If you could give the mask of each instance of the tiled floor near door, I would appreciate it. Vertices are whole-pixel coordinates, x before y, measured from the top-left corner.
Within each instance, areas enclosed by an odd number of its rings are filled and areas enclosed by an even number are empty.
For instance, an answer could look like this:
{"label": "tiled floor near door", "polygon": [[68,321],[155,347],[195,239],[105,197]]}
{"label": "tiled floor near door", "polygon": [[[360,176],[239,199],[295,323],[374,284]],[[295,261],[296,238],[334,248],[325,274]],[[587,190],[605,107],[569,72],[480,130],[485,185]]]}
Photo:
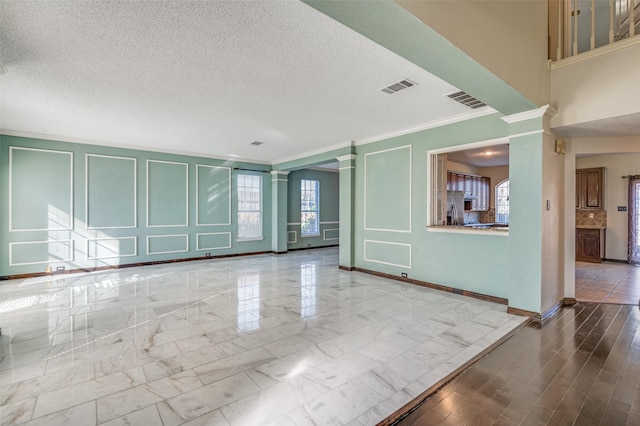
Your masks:
{"label": "tiled floor near door", "polygon": [[620,304],[629,304],[638,305],[640,298],[640,266],[636,266],[623,263],[611,262],[596,263],[576,262],[576,297],[577,301]]}
{"label": "tiled floor near door", "polygon": [[337,248],[293,252],[285,255],[265,255],[123,269],[113,271],[0,282],[0,350],[0,423],[39,425],[224,425],[370,425],[380,421],[526,320],[506,313],[505,306],[359,273],[339,270]]}

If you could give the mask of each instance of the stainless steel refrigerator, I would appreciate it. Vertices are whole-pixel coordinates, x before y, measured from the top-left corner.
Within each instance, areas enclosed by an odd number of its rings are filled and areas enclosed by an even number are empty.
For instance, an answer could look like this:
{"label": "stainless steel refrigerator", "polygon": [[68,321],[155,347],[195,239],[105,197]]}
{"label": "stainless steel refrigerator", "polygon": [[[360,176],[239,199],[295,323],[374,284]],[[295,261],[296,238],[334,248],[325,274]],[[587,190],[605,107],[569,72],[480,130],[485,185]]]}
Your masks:
{"label": "stainless steel refrigerator", "polygon": [[447,191],[447,225],[452,225],[456,226],[460,225],[464,225],[464,191]]}

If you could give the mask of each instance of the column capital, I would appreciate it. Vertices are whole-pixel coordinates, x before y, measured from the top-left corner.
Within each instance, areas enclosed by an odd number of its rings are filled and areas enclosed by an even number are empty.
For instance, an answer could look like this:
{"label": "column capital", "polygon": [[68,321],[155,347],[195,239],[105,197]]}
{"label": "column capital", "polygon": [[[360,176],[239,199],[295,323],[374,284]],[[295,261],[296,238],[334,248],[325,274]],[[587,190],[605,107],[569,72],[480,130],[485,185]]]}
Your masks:
{"label": "column capital", "polygon": [[557,110],[553,107],[549,105],[545,105],[541,107],[536,109],[535,109],[501,117],[502,120],[509,124],[512,124],[533,119],[543,117],[551,118],[557,114]]}
{"label": "column capital", "polygon": [[346,154],[348,155],[344,155],[336,157],[336,158],[338,161],[342,161],[355,160],[356,158],[356,154]]}
{"label": "column capital", "polygon": [[277,176],[279,175],[286,176],[291,172],[289,171],[285,171],[273,170],[269,173],[273,176]]}

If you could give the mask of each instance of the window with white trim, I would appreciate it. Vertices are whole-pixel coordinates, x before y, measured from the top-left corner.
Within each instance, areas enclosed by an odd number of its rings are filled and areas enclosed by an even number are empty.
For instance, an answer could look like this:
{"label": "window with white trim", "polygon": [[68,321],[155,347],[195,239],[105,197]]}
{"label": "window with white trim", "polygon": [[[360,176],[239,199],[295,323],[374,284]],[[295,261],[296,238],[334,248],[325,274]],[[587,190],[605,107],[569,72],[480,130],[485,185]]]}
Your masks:
{"label": "window with white trim", "polygon": [[496,197],[495,201],[496,209],[496,223],[509,223],[509,179],[507,179],[496,185]]}
{"label": "window with white trim", "polygon": [[262,177],[254,175],[238,174],[237,179],[238,205],[238,239],[258,239],[262,238]]}
{"label": "window with white trim", "polygon": [[319,229],[319,180],[313,180],[301,179],[301,236],[316,236],[320,234]]}

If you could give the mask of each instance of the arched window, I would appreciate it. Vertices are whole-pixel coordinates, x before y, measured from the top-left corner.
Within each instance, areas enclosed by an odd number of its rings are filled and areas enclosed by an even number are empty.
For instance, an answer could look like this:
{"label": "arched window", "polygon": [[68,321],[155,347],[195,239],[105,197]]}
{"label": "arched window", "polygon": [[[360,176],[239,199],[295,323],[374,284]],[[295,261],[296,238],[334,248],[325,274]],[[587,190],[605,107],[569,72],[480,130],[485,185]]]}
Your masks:
{"label": "arched window", "polygon": [[496,197],[495,201],[496,209],[496,223],[509,223],[509,178],[497,184],[496,187]]}

